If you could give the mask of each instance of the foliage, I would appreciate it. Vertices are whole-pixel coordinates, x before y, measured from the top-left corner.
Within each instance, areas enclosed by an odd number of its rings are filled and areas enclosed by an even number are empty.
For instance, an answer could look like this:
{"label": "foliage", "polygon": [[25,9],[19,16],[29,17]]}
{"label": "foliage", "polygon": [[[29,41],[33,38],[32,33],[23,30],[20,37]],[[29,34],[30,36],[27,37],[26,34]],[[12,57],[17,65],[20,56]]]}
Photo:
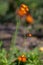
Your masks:
{"label": "foliage", "polygon": [[[1,65],[43,65],[43,64],[41,64],[42,61],[40,59],[41,52],[37,48],[28,52],[25,52],[24,50],[23,51],[20,51],[18,48],[16,48],[16,46],[14,46],[14,49],[12,48],[10,50],[11,51],[10,53],[8,52],[4,48],[1,48],[2,45],[0,45],[0,63]],[[26,61],[24,62],[19,61],[18,58],[19,56],[25,55],[26,58]],[[2,42],[0,42],[0,44],[2,44]],[[13,54],[12,54],[12,51],[13,51]],[[13,50],[12,49],[13,49]],[[11,54],[12,54],[12,55]],[[11,55],[11,56],[10,55]],[[12,56],[12,57],[11,57]],[[10,60],[11,59],[11,60]]]}

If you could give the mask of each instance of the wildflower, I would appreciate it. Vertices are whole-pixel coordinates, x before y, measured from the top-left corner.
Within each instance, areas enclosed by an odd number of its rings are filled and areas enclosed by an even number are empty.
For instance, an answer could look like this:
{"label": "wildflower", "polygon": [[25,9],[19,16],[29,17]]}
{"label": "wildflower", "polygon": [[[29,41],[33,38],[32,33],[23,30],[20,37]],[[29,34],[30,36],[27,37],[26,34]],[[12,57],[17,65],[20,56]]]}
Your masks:
{"label": "wildflower", "polygon": [[24,14],[24,15],[27,14],[27,13],[24,8],[20,8],[21,12],[25,13]]}
{"label": "wildflower", "polygon": [[21,4],[20,9],[19,7],[18,14],[21,16],[23,16],[27,14],[29,10],[28,8],[29,7],[24,4]]}
{"label": "wildflower", "polygon": [[34,20],[30,14],[26,16],[26,22],[31,23],[33,23]]}
{"label": "wildflower", "polygon": [[22,11],[26,10],[24,8],[20,8],[21,12]]}
{"label": "wildflower", "polygon": [[21,4],[21,8],[22,7],[26,8],[27,6],[25,4]]}
{"label": "wildflower", "polygon": [[32,36],[31,32],[30,34],[27,34],[27,36],[31,37]]}
{"label": "wildflower", "polygon": [[25,15],[24,14],[24,12],[20,10],[18,10],[18,14],[21,16]]}
{"label": "wildflower", "polygon": [[21,56],[24,57],[24,55]]}
{"label": "wildflower", "polygon": [[27,11],[29,11],[29,9],[27,5],[23,4],[21,4],[21,7],[25,9]]}
{"label": "wildflower", "polygon": [[21,56],[19,56],[18,59],[20,62],[22,60]]}
{"label": "wildflower", "polygon": [[26,62],[26,58],[23,54],[22,57],[22,62]]}
{"label": "wildflower", "polygon": [[39,50],[43,52],[43,47],[40,47]]}
{"label": "wildflower", "polygon": [[22,62],[26,62],[26,58],[23,54],[22,56],[18,57],[18,60]]}

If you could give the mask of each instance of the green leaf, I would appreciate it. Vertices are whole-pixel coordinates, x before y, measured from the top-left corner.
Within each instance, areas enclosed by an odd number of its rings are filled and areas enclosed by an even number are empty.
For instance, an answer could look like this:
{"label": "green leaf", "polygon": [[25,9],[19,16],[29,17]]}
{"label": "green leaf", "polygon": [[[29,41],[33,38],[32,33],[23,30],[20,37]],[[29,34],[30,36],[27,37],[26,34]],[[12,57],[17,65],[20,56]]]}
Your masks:
{"label": "green leaf", "polygon": [[0,43],[0,48],[2,46],[3,42],[1,40]]}

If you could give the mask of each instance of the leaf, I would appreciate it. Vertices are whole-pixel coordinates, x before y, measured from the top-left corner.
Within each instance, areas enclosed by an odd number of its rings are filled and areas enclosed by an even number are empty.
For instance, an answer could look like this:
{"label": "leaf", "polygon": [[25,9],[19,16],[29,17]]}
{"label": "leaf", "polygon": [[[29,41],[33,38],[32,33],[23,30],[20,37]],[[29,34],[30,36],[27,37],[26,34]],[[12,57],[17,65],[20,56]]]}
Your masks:
{"label": "leaf", "polygon": [[0,43],[0,48],[2,46],[3,42],[1,40]]}

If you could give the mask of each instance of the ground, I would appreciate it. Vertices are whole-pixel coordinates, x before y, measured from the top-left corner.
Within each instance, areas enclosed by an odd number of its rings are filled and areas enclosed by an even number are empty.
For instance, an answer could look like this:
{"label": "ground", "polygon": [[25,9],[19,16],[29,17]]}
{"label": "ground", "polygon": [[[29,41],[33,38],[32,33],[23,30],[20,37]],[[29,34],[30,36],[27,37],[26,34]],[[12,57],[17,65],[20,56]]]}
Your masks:
{"label": "ground", "polygon": [[[32,26],[28,26],[26,30],[24,26],[20,26],[20,28],[19,28],[17,37],[16,41],[16,45],[19,49],[23,49],[27,50],[34,49],[36,47],[42,47],[43,45],[43,38],[40,39],[36,37],[32,37],[34,36],[25,38],[24,37],[23,35],[27,33],[28,32],[30,31],[28,29]],[[0,24],[0,40],[1,40],[5,41],[2,43],[4,43],[3,47],[7,49],[9,49],[12,37],[13,33],[16,29],[16,27],[13,23],[9,23],[7,26],[4,24],[2,24],[4,25]],[[25,42],[24,43],[24,41],[25,41]]]}

